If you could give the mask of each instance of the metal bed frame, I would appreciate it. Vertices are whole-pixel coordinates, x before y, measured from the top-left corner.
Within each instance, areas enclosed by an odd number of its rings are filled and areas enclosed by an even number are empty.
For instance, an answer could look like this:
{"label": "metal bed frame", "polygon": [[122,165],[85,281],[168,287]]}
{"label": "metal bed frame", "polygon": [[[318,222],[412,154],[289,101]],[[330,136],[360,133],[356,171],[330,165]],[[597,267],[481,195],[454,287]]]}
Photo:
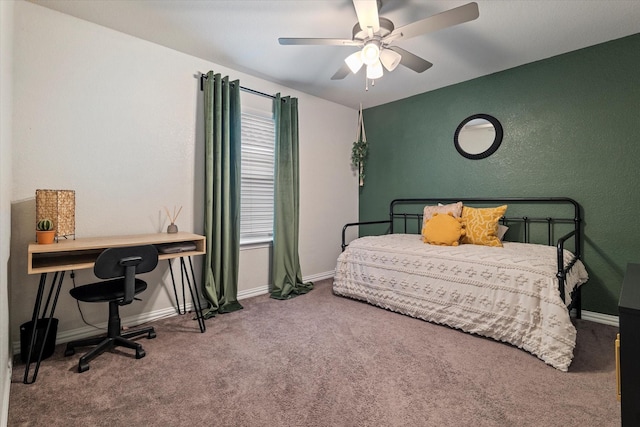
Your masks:
{"label": "metal bed frame", "polygon": [[[556,217],[533,217],[525,216],[515,217],[503,216],[499,222],[506,226],[510,224],[523,224],[523,235],[521,241],[525,243],[530,243],[532,233],[530,228],[532,224],[546,224],[547,230],[547,245],[551,246],[555,245],[557,249],[557,269],[558,289],[560,296],[564,301],[566,278],[567,274],[581,256],[581,247],[582,241],[580,205],[573,199],[565,197],[535,197],[527,198],[508,197],[504,198],[423,198],[395,199],[391,201],[389,208],[389,219],[385,220],[356,222],[346,224],[342,230],[342,252],[349,245],[345,243],[346,229],[355,226],[388,224],[387,234],[397,233],[406,233],[410,224],[417,224],[418,233],[421,232],[423,215],[421,210],[425,205],[446,204],[461,202],[465,205],[493,204],[524,205],[558,205],[573,208],[573,217],[562,216]],[[575,309],[576,318],[581,319],[581,297],[580,286],[571,293],[571,302],[568,307],[569,311]],[[573,230],[563,235],[554,242],[552,237],[555,224],[573,224]],[[574,257],[565,267],[563,253],[565,245],[573,237],[574,243]],[[401,230],[396,231],[397,222],[402,226]]]}

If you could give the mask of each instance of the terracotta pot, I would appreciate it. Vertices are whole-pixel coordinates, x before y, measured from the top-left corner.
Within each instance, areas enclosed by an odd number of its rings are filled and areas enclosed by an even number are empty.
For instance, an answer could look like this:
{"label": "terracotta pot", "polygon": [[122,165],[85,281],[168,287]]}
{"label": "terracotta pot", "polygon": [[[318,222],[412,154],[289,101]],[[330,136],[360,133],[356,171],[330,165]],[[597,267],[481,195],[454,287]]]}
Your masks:
{"label": "terracotta pot", "polygon": [[50,230],[48,231],[36,231],[36,236],[38,245],[39,244],[51,244],[54,242],[55,236],[55,230]]}

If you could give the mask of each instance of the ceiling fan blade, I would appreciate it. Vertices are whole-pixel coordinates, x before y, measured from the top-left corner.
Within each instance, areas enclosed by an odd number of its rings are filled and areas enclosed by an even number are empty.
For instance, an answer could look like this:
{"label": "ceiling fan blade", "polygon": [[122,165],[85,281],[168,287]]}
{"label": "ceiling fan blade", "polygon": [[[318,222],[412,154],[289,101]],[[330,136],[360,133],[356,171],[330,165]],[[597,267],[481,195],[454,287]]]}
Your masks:
{"label": "ceiling fan blade", "polygon": [[353,0],[354,7],[358,18],[359,25],[362,30],[366,31],[370,26],[374,34],[376,32],[380,29],[378,10],[378,0]]}
{"label": "ceiling fan blade", "polygon": [[478,5],[474,2],[452,9],[446,11],[401,27],[397,28],[385,38],[398,39],[406,39],[438,30],[459,24],[477,19],[479,15]]}
{"label": "ceiling fan blade", "polygon": [[346,39],[313,38],[278,38],[280,45],[327,45],[350,46],[361,46],[363,42]]}
{"label": "ceiling fan blade", "polygon": [[418,73],[421,73],[433,66],[433,64],[421,58],[416,55],[396,46],[391,46],[387,48],[401,55],[400,64]]}
{"label": "ceiling fan blade", "polygon": [[336,72],[331,78],[331,80],[339,80],[343,79],[348,75],[350,74],[350,70],[348,66],[344,63],[341,68],[338,70]]}

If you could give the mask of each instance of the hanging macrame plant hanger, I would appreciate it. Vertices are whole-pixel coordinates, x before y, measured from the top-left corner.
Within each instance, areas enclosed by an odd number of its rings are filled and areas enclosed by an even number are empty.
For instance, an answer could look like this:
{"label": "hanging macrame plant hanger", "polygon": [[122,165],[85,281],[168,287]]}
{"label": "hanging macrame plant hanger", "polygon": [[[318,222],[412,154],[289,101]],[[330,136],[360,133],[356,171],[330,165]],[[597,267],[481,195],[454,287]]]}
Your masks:
{"label": "hanging macrame plant hanger", "polygon": [[358,169],[359,179],[359,186],[363,186],[365,174],[364,175],[365,160],[367,156],[368,148],[363,118],[362,105],[360,103],[356,139],[353,145],[352,154],[352,165]]}

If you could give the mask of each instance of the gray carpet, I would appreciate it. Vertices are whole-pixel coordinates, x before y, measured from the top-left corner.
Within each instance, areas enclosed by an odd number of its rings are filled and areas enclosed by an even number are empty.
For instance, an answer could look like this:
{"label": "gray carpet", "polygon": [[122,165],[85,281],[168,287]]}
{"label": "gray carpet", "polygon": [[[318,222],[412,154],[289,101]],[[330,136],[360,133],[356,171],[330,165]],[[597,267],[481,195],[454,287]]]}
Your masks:
{"label": "gray carpet", "polygon": [[331,294],[331,280],[324,280],[310,293],[288,301],[271,300],[265,295],[241,301],[246,309],[207,320],[208,331],[201,335],[190,315],[178,316],[156,322],[157,339],[140,339],[148,356],[137,361],[128,350],[96,358],[87,373],[76,374],[77,356],[63,357],[64,346],[58,346],[54,355],[42,364],[36,384],[22,385],[23,365],[15,363],[10,395],[9,426],[190,426],[194,425],[237,426],[620,426],[620,409],[615,397],[615,369],[613,343],[618,328],[577,320],[578,338],[575,357],[568,373],[560,372],[531,355],[512,346],[401,315]]}

